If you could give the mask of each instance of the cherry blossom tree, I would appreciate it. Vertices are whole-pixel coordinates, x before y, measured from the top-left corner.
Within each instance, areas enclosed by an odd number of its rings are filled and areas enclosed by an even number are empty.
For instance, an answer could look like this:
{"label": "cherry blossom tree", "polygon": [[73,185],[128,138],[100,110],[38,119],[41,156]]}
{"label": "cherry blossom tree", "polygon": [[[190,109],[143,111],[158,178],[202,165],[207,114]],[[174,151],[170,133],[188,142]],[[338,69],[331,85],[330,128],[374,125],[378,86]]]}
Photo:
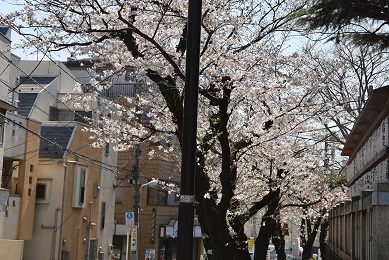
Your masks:
{"label": "cherry blossom tree", "polygon": [[303,216],[301,220],[302,231],[301,235],[304,249],[302,259],[309,259],[311,255],[311,250],[317,231],[320,226],[320,239],[321,253],[325,253],[325,241],[328,225],[327,212],[339,202],[346,199],[345,189],[346,179],[342,172],[346,160],[339,155],[353,126],[369,96],[370,91],[374,88],[378,88],[387,84],[387,53],[374,46],[354,46],[346,42],[340,42],[336,45],[331,45],[331,48],[326,48],[314,46],[307,46],[303,52],[307,58],[305,65],[311,68],[310,70],[322,84],[315,89],[317,100],[321,100],[321,104],[326,104],[316,116],[316,122],[322,126],[324,132],[320,135],[311,135],[317,143],[322,145],[316,149],[323,151],[324,158],[323,165],[328,172],[322,177],[326,179],[319,188],[329,194],[321,198],[320,202],[307,207],[303,207]]}

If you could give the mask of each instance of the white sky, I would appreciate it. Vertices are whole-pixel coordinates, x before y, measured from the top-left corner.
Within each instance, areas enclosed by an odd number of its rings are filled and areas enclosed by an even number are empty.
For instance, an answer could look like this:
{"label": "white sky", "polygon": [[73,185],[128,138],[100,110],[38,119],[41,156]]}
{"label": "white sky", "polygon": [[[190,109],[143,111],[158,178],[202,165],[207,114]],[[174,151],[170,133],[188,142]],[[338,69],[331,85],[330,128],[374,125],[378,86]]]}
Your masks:
{"label": "white sky", "polygon": [[[32,48],[24,50],[15,46],[20,43],[24,39],[16,31],[12,31],[11,35],[12,45],[11,43],[12,53],[18,56],[24,60],[40,60],[44,54],[40,51],[37,55],[37,49]],[[17,10],[21,8],[20,4],[25,2],[22,0],[0,0],[0,14],[6,14]],[[296,51],[300,49],[303,44],[304,40],[301,38],[296,37],[294,40],[288,41],[284,47],[283,54],[289,55]],[[65,61],[70,55],[67,51],[63,51],[56,53],[49,53],[51,59]],[[42,58],[46,60],[49,59],[47,56]],[[13,3],[19,3],[18,6]]]}
{"label": "white sky", "polygon": [[[11,42],[12,53],[18,56],[23,60],[39,60],[45,55],[41,52],[37,53],[37,49],[31,48],[32,49],[23,50],[22,48],[18,48],[15,46],[23,41],[23,36],[21,36],[16,32],[12,30],[11,34],[11,38],[12,44]],[[13,0],[0,0],[0,14],[6,14],[20,9],[21,7],[11,3],[22,3],[25,1]],[[71,55],[65,51],[64,51],[54,54],[53,53],[49,54],[51,59],[65,61]],[[43,57],[43,59],[48,61],[49,57]]]}

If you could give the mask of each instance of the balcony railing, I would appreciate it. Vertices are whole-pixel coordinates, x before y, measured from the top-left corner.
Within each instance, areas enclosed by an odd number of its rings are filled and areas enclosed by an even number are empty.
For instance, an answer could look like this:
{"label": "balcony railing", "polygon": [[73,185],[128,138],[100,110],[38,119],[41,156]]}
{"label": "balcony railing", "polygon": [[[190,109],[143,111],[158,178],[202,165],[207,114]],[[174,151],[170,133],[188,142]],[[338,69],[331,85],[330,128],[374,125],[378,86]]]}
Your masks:
{"label": "balcony railing", "polygon": [[115,84],[108,88],[104,88],[103,90],[99,90],[94,86],[90,84],[83,84],[82,87],[83,92],[86,93],[98,92],[103,96],[108,98],[129,97],[135,97],[136,88],[136,84]]}

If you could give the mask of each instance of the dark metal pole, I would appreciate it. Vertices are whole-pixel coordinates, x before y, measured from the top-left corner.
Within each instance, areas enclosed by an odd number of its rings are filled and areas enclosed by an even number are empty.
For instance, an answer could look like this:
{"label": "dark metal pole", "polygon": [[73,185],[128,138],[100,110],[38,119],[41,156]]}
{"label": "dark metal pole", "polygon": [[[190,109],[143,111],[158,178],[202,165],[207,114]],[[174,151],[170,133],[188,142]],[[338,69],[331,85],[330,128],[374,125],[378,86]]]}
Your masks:
{"label": "dark metal pole", "polygon": [[195,154],[196,154],[197,115],[198,95],[199,71],[200,45],[201,19],[202,0],[189,0],[188,13],[186,71],[184,110],[183,141],[180,199],[178,219],[178,235],[177,260],[188,260],[192,259],[193,251],[193,234],[194,212],[194,186],[196,162]]}
{"label": "dark metal pole", "polygon": [[141,153],[140,146],[139,143],[136,147],[135,154],[134,177],[133,175],[134,193],[134,202],[133,206],[134,212],[134,225],[137,231],[136,238],[136,253],[130,252],[132,253],[130,257],[133,260],[138,260],[139,258],[138,235],[139,237],[139,210],[141,202],[140,199],[141,198],[140,191],[141,184],[140,181],[140,155]]}

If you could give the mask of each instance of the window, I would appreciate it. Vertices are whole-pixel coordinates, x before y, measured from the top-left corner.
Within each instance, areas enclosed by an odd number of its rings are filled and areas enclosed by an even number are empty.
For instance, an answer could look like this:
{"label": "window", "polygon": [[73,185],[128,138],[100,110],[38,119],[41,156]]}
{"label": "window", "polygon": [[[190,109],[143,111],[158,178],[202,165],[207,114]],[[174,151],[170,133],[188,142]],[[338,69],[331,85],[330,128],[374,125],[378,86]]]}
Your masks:
{"label": "window", "polygon": [[170,192],[169,194],[168,192],[167,205],[170,206],[178,206],[179,202],[179,197],[178,197],[176,192]]}
{"label": "window", "polygon": [[125,80],[130,82],[131,83],[136,83],[136,74],[134,69],[127,69],[125,76]]}
{"label": "window", "polygon": [[85,166],[77,165],[75,169],[74,179],[73,198],[73,207],[81,208],[85,208],[86,192],[87,171],[87,167]]}
{"label": "window", "polygon": [[151,123],[151,117],[149,116],[148,115],[149,112],[151,112],[151,107],[146,105],[147,106],[143,106],[142,112],[140,116],[140,120],[142,124],[147,124]]}
{"label": "window", "polygon": [[96,75],[95,79],[98,81],[102,81],[104,76],[104,70],[102,69],[97,69],[96,71]]}
{"label": "window", "polygon": [[4,122],[0,122],[0,143],[2,144],[4,140],[4,129],[5,125]]}
{"label": "window", "polygon": [[36,198],[36,203],[42,204],[43,203],[50,203],[51,184],[52,179],[37,179],[35,196]]}
{"label": "window", "polygon": [[123,188],[118,187],[120,188],[115,189],[115,204],[122,204],[123,200]]}
{"label": "window", "polygon": [[103,229],[104,229],[105,225],[105,221],[106,207],[106,202],[102,202],[101,209],[101,219],[100,228]]}
{"label": "window", "polygon": [[80,183],[79,187],[80,191],[79,200],[79,205],[81,205],[85,203],[85,197],[86,183],[85,177],[86,179],[86,170],[85,168],[81,168],[80,171],[81,171],[80,176]]}
{"label": "window", "polygon": [[104,151],[105,157],[108,157],[109,155],[110,144],[107,142],[105,144]]}
{"label": "window", "polygon": [[163,205],[161,206],[167,205],[167,198],[168,192],[165,190],[160,189],[156,188],[148,188],[148,198],[147,200],[149,205]]}
{"label": "window", "polygon": [[[170,191],[167,189],[162,189],[149,187],[148,190],[148,194],[147,203],[150,205],[171,206],[178,206],[178,203],[179,199],[176,192],[172,191]],[[178,184],[173,184],[172,182],[173,186]]]}
{"label": "window", "polygon": [[46,183],[37,183],[36,188],[36,199],[39,200],[45,200],[46,198]]}
{"label": "window", "polygon": [[90,123],[90,119],[92,118],[92,112],[90,111],[77,111],[75,115],[74,116],[74,120],[81,123],[88,124]]}
{"label": "window", "polygon": [[58,121],[59,116],[59,112],[57,108],[56,107],[50,106],[49,109],[49,121]]}
{"label": "window", "polygon": [[76,112],[68,110],[58,110],[55,108],[51,107],[50,110],[50,121],[75,121],[86,124],[89,124],[90,120],[92,117],[92,113],[91,111],[85,112],[87,111],[76,111]]}

